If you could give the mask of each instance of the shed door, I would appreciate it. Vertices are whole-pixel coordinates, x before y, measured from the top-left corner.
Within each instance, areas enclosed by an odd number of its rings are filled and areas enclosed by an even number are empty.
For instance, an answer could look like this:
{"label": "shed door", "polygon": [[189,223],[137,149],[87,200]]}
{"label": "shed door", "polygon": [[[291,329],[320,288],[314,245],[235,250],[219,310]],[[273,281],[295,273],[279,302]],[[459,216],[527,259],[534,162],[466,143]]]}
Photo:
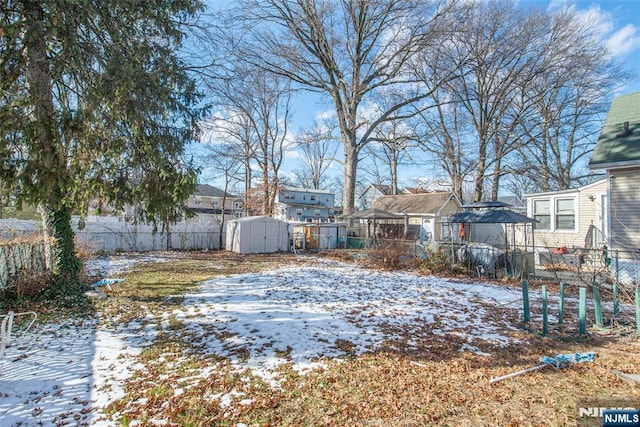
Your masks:
{"label": "shed door", "polygon": [[251,222],[250,232],[250,236],[251,242],[249,253],[264,253],[265,245],[265,234],[266,222]]}
{"label": "shed door", "polygon": [[268,253],[277,252],[279,249],[279,236],[280,228],[279,224],[270,224],[264,223],[265,226],[263,236],[264,234],[264,241],[263,252]]}

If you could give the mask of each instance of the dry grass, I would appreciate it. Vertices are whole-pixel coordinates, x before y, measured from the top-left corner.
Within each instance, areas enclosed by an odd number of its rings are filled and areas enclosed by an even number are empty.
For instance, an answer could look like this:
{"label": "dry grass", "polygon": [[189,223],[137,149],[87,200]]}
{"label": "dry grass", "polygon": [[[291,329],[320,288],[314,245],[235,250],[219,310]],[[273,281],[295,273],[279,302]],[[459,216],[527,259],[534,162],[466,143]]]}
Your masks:
{"label": "dry grass", "polygon": [[[177,320],[172,318],[171,327],[176,334],[184,333],[182,341],[162,336],[138,358],[145,368],[134,373],[128,381],[126,397],[108,407],[109,412],[120,414],[122,426],[134,419],[147,426],[153,418],[166,420],[169,425],[192,426],[234,426],[240,423],[250,426],[497,426],[552,426],[575,425],[579,400],[586,398],[619,396],[635,401],[640,408],[640,389],[617,377],[613,370],[635,373],[640,365],[640,341],[632,336],[592,336],[573,339],[546,338],[522,330],[513,333],[513,341],[520,343],[501,349],[491,349],[491,357],[460,351],[461,338],[452,337],[444,342],[438,337],[422,342],[418,351],[404,352],[391,345],[383,351],[356,356],[351,353],[352,344],[344,340],[336,343],[346,354],[342,361],[326,360],[326,368],[301,376],[288,366],[280,367],[281,374],[287,379],[277,391],[250,374],[234,371],[228,360],[205,354],[190,346],[188,337]],[[271,256],[244,256],[220,252],[216,253],[189,253],[168,262],[141,267],[126,275],[126,281],[116,286],[108,298],[96,304],[104,319],[120,322],[144,317],[148,311],[158,315],[180,305],[184,294],[202,280],[216,276],[262,271],[280,265],[300,262],[300,258],[288,254]],[[541,355],[594,351],[598,354],[595,362],[576,365],[560,370],[547,368],[491,385],[489,379],[536,365]],[[219,404],[222,395],[229,397],[229,405]]]}

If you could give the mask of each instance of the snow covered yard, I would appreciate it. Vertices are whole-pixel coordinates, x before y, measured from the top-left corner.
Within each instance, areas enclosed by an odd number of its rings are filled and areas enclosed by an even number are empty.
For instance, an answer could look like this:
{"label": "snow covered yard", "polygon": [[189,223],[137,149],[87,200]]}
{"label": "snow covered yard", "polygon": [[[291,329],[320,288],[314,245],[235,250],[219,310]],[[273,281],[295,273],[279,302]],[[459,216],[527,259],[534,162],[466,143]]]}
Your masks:
{"label": "snow covered yard", "polygon": [[[0,426],[61,425],[186,425],[205,416],[216,416],[231,425],[262,425],[264,409],[276,405],[269,396],[284,396],[292,390],[291,380],[303,388],[318,376],[359,358],[358,363],[390,353],[396,365],[419,371],[433,362],[443,370],[443,364],[516,364],[516,359],[504,361],[504,353],[518,346],[530,346],[529,337],[516,327],[521,295],[516,288],[487,283],[452,280],[400,272],[383,272],[319,258],[297,257],[296,262],[274,266],[262,271],[227,275],[209,279],[190,289],[179,303],[153,308],[148,301],[141,301],[134,316],[126,306],[121,313],[103,312],[94,318],[41,324],[19,337],[0,360]],[[171,258],[146,257],[128,261],[114,257],[94,262],[91,267],[111,276],[123,273],[121,269],[149,262],[161,265],[171,262]],[[323,411],[323,416],[335,419],[338,410]],[[486,383],[486,373],[475,373],[476,380]],[[212,259],[207,267],[214,271],[219,268]]]}

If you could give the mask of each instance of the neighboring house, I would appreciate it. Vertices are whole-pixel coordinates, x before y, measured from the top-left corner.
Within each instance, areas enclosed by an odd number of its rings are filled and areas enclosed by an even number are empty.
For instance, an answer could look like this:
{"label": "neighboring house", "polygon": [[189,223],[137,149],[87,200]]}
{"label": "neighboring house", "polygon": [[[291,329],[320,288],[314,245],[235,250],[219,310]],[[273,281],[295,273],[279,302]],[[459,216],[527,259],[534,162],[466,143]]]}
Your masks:
{"label": "neighboring house", "polygon": [[373,203],[373,208],[390,212],[395,214],[406,215],[408,222],[408,237],[418,239],[422,241],[440,240],[448,236],[443,236],[441,223],[447,216],[460,211],[462,204],[455,194],[448,192],[436,192],[432,193],[408,194],[398,195],[382,196]]}
{"label": "neighboring house", "polygon": [[640,247],[640,192],[638,188],[640,184],[640,92],[614,98],[588,166],[593,170],[606,172],[606,180],[608,187],[608,202],[606,206],[609,230],[607,242],[610,249],[637,252]]}
{"label": "neighboring house", "polygon": [[430,192],[420,187],[419,187],[406,187],[402,190],[402,194],[422,194]]}
{"label": "neighboring house", "polygon": [[241,197],[229,194],[215,187],[206,185],[197,185],[196,190],[193,195],[189,196],[186,202],[187,207],[193,212],[197,214],[197,216],[201,221],[208,215],[219,215],[224,213],[233,217],[238,217],[242,216],[243,210],[243,200]]}
{"label": "neighboring house", "polygon": [[332,192],[321,190],[317,190],[291,187],[282,189],[278,192],[277,199],[274,211],[274,218],[287,221],[308,222],[328,222],[334,218],[335,214],[334,204],[335,202],[335,196]]}
{"label": "neighboring house", "polygon": [[598,247],[606,242],[607,218],[606,212],[607,198],[607,182],[605,178],[580,188],[524,195],[527,202],[527,216],[539,221],[535,224],[535,246],[560,247]]}
{"label": "neighboring house", "polygon": [[359,206],[360,210],[364,210],[370,208],[375,201],[379,198],[386,195],[392,195],[393,191],[391,186],[385,185],[375,184],[371,184],[364,190],[359,199]]}

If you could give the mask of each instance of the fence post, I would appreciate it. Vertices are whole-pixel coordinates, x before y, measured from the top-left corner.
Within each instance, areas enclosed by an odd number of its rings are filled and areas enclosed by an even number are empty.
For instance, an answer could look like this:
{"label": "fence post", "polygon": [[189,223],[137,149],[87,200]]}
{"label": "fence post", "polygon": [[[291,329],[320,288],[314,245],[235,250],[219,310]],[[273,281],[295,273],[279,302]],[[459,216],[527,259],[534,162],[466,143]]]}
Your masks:
{"label": "fence post", "polygon": [[[616,275],[615,282],[618,283],[619,281],[619,252],[617,249],[615,252],[615,263]],[[635,262],[634,263],[635,265]]]}
{"label": "fence post", "polygon": [[636,322],[637,336],[640,337],[640,288],[637,284],[635,290],[635,298],[636,318]]}
{"label": "fence post", "polygon": [[586,332],[586,287],[580,287],[579,292],[579,334],[585,334]]}
{"label": "fence post", "polygon": [[523,304],[523,310],[524,322],[529,322],[530,320],[529,293],[528,290],[528,284],[527,280],[523,279],[522,282]]}
{"label": "fence post", "polygon": [[594,303],[595,313],[595,322],[597,326],[602,326],[603,324],[602,307],[599,287],[597,283],[593,282],[592,285],[592,290]]}
{"label": "fence post", "polygon": [[558,323],[561,324],[563,323],[563,318],[564,298],[564,282],[560,282],[560,288],[559,292],[560,292],[559,296],[558,309]]}
{"label": "fence post", "polygon": [[548,315],[547,308],[548,304],[547,297],[547,291],[546,286],[542,286],[541,288],[542,294],[542,304],[543,326],[543,332],[542,330],[543,335],[547,335],[548,333]]}
{"label": "fence post", "polygon": [[614,279],[612,293],[613,291],[613,318],[616,320],[619,314],[619,289],[617,280],[615,280]]}

